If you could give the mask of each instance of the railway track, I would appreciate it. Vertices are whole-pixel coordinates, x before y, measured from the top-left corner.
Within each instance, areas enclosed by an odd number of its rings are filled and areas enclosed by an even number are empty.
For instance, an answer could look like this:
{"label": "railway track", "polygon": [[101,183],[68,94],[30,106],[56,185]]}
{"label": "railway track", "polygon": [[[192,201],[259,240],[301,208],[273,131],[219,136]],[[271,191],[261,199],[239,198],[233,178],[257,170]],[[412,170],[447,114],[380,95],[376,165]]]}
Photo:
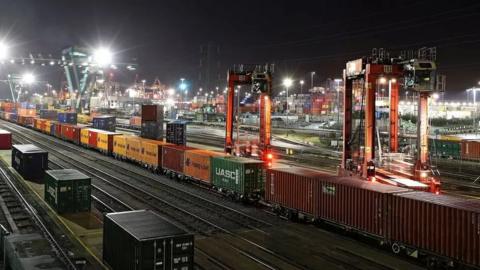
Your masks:
{"label": "railway track", "polygon": [[[292,269],[308,269],[302,265],[244,237],[237,233],[238,229],[253,229],[261,231],[261,227],[270,225],[233,209],[225,209],[218,210],[202,207],[202,204],[213,203],[192,194],[184,193],[183,195],[199,201],[193,202],[188,200],[180,201],[177,192],[177,197],[171,193],[162,191],[157,185],[161,185],[158,181],[147,183],[137,179],[139,175],[125,174],[124,168],[115,167],[113,172],[112,167],[100,169],[99,160],[88,154],[89,150],[78,149],[69,143],[37,134],[33,130],[7,123],[5,127],[14,133],[16,138],[27,143],[35,143],[66,164],[70,168],[75,168],[92,177],[96,186],[100,181],[107,185],[103,190],[110,190],[115,189],[120,190],[124,193],[111,196],[124,198],[124,195],[129,195],[133,200],[129,199],[127,204],[136,209],[151,209],[170,219],[174,223],[187,230],[202,236],[209,236],[220,233],[231,237],[223,239],[230,247],[263,267],[270,269],[283,268],[287,266]],[[249,253],[252,248],[261,251],[263,256]],[[168,201],[160,196],[169,196],[175,203]],[[78,154],[74,156],[69,155],[73,149]],[[233,218],[238,215],[242,216],[239,221]],[[268,261],[264,261],[265,256],[273,258]],[[249,246],[249,250],[244,248],[245,244]],[[164,184],[162,188],[170,188]],[[138,206],[138,201],[144,204]],[[231,211],[230,215],[225,211]],[[117,170],[124,170],[123,173]],[[136,200],[137,205],[133,206]]]}
{"label": "railway track", "polygon": [[51,245],[59,260],[64,264],[67,269],[77,269],[76,266],[75,260],[69,256],[69,251],[64,248],[64,244],[56,240],[53,233],[49,228],[49,224],[46,223],[41,215],[22,193],[15,182],[16,177],[3,163],[0,167],[0,194],[5,202],[9,213],[11,214],[13,223],[10,225],[13,232],[22,234],[40,231],[41,233]]}

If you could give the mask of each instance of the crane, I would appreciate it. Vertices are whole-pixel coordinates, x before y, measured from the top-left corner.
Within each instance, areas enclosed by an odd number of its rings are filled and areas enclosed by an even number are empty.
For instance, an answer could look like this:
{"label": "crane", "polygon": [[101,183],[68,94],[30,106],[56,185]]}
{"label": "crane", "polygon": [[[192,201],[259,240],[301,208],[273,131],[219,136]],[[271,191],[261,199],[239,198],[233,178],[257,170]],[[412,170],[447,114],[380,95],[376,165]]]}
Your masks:
{"label": "crane", "polygon": [[[438,192],[440,184],[431,174],[428,156],[428,99],[434,91],[442,91],[439,86],[445,86],[444,80],[441,84],[437,75],[435,58],[436,50],[427,50],[422,47],[416,58],[405,59],[405,56],[390,58],[389,54],[382,49],[373,51],[371,56],[347,62],[344,72],[345,89],[344,94],[344,115],[343,140],[344,146],[341,167],[341,171],[348,174],[355,173],[369,180],[377,180],[377,176],[389,178],[386,182],[397,185],[405,185],[406,181],[397,181],[397,176],[408,178],[416,182],[407,182],[418,188],[425,188],[433,192]],[[396,171],[389,172],[375,165],[375,136],[376,90],[379,85],[388,83],[389,91],[389,147],[390,153],[398,153],[398,118],[399,86],[402,81],[404,88],[418,93],[417,150],[413,167],[413,171],[406,173]],[[360,102],[361,109],[359,122],[354,133],[352,113],[352,103],[354,99],[354,85],[361,89]],[[356,146],[355,142],[355,134],[359,137]]]}
{"label": "crane", "polygon": [[236,66],[228,71],[227,78],[228,87],[227,92],[226,132],[225,139],[225,153],[234,154],[235,150],[235,143],[233,137],[234,108],[235,86],[240,85],[251,85],[252,89],[252,92],[259,94],[259,111],[260,117],[259,140],[259,149],[261,153],[260,157],[267,165],[271,166],[273,157],[271,151],[271,106],[272,78],[273,66],[266,64],[268,65],[242,65]]}

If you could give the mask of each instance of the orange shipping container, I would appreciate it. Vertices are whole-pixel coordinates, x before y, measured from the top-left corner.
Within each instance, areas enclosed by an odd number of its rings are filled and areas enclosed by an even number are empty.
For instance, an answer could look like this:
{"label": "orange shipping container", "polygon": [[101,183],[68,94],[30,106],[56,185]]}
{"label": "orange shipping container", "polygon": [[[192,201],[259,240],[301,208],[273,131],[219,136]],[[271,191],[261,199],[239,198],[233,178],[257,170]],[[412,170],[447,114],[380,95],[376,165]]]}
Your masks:
{"label": "orange shipping container", "polygon": [[210,171],[211,157],[218,156],[224,156],[227,154],[206,150],[196,149],[194,150],[188,150],[185,152],[184,165],[184,173],[185,175],[209,184],[211,184],[211,176]]}
{"label": "orange shipping container", "polygon": [[136,126],[140,127],[141,125],[141,117],[137,116],[134,116],[130,118],[129,122],[130,126]]}
{"label": "orange shipping container", "polygon": [[156,169],[160,167],[161,167],[162,161],[162,146],[167,145],[171,145],[167,143],[162,141],[157,140],[143,139],[141,141],[141,153],[140,151],[141,158],[141,162],[151,168]]}
{"label": "orange shipping container", "polygon": [[480,159],[480,141],[476,140],[463,140],[461,143],[461,155],[462,159],[472,160],[476,160]]}
{"label": "orange shipping container", "polygon": [[126,139],[126,154],[127,158],[134,161],[141,162],[141,157],[140,153],[141,149],[141,142],[142,138],[135,136],[128,136]]}

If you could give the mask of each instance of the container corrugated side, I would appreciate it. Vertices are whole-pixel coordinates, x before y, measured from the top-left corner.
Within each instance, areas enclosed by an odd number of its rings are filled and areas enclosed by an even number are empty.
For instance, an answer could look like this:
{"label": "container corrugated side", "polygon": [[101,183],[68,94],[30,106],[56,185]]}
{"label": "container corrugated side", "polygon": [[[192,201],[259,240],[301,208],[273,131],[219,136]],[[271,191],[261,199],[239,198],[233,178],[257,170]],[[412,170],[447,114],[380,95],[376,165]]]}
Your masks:
{"label": "container corrugated side", "polygon": [[46,171],[45,178],[45,184],[44,193],[45,201],[59,214],[86,212],[90,211],[91,205],[91,179],[84,175],[75,179],[56,179],[56,177],[52,175],[52,171]]}
{"label": "container corrugated side", "polygon": [[146,138],[142,138],[141,141],[141,162],[146,165],[153,168],[158,168],[162,167],[162,148],[164,145],[168,145],[168,144],[162,141],[145,139]]}
{"label": "container corrugated side", "polygon": [[88,146],[95,149],[97,148],[97,142],[98,134],[98,130],[94,129],[89,129],[89,139]]}
{"label": "container corrugated side", "polygon": [[80,134],[80,143],[85,146],[88,146],[89,144],[89,128],[82,128]]}
{"label": "container corrugated side", "polygon": [[196,149],[194,150],[189,150],[185,152],[184,174],[192,178],[199,180],[208,184],[211,184],[211,157],[218,156],[225,156],[225,154],[217,152],[205,150]]}
{"label": "container corrugated side", "polygon": [[114,136],[119,135],[119,134],[106,131],[100,131],[98,132],[97,141],[97,149],[101,151],[109,154],[110,153],[113,151],[113,142]]}
{"label": "container corrugated side", "polygon": [[169,145],[167,145],[163,147],[162,152],[162,167],[169,170],[177,173],[182,174],[184,173],[184,154],[186,150],[190,150],[195,148],[183,146]]}
{"label": "container corrugated side", "polygon": [[212,181],[214,185],[220,188],[223,188],[235,193],[245,195],[256,193],[263,193],[265,172],[263,162],[250,159],[229,156],[227,157],[212,157]]}
{"label": "container corrugated side", "polygon": [[113,137],[113,153],[114,155],[119,157],[126,158],[127,154],[126,149],[127,142],[126,144],[126,139],[128,135],[118,135]]}
{"label": "container corrugated side", "polygon": [[140,138],[136,136],[128,136],[126,139],[126,154],[127,158],[133,161],[140,162],[141,162],[141,157],[140,153],[141,149],[141,138]]}
{"label": "container corrugated side", "polygon": [[480,245],[480,203],[478,200],[461,197],[423,192],[414,191],[409,193],[397,194],[393,197],[391,204],[392,211],[391,216],[395,218],[388,232],[388,239],[424,250],[432,251],[440,255],[448,257],[477,267],[480,266],[480,253],[478,252]]}

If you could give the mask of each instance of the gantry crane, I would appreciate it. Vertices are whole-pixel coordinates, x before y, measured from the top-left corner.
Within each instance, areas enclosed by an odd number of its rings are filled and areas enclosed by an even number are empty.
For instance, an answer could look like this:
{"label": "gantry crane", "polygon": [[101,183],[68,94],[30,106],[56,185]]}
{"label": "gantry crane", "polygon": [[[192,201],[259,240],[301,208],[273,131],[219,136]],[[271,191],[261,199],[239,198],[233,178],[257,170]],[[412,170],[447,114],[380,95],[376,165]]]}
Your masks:
{"label": "gantry crane", "polygon": [[[399,85],[403,80],[405,89],[414,91],[418,93],[417,149],[413,171],[399,176],[408,178],[422,184],[417,186],[413,183],[412,187],[426,186],[431,192],[438,192],[440,183],[432,176],[428,158],[428,99],[433,91],[438,91],[437,84],[436,64],[430,54],[406,60],[401,57],[397,58],[391,58],[382,50],[373,52],[372,57],[367,57],[348,62],[344,71],[344,81],[345,85],[344,98],[344,117],[343,140],[344,145],[341,168],[343,172],[356,173],[370,180],[376,180],[376,173],[382,170],[375,167],[375,135],[376,89],[379,84],[389,84],[390,95],[389,140],[389,149],[392,154],[398,152],[398,119]],[[362,88],[362,100],[361,104],[362,110],[360,124],[357,130],[358,134],[363,136],[363,145],[354,148],[354,136],[352,128],[352,116],[353,86],[354,82]],[[390,183],[405,186],[405,182],[395,182],[395,172],[387,174],[393,179]],[[361,136],[357,137],[361,140]]]}
{"label": "gantry crane", "polygon": [[272,77],[273,67],[269,65],[262,66],[258,65],[253,66],[239,65],[228,71],[227,78],[228,87],[227,92],[226,132],[225,139],[225,153],[234,154],[235,150],[235,142],[233,138],[234,107],[235,91],[235,86],[240,85],[251,85],[252,89],[252,92],[259,94],[259,112],[260,116],[259,143],[260,157],[269,167],[272,163],[271,142],[271,104],[272,82]]}

